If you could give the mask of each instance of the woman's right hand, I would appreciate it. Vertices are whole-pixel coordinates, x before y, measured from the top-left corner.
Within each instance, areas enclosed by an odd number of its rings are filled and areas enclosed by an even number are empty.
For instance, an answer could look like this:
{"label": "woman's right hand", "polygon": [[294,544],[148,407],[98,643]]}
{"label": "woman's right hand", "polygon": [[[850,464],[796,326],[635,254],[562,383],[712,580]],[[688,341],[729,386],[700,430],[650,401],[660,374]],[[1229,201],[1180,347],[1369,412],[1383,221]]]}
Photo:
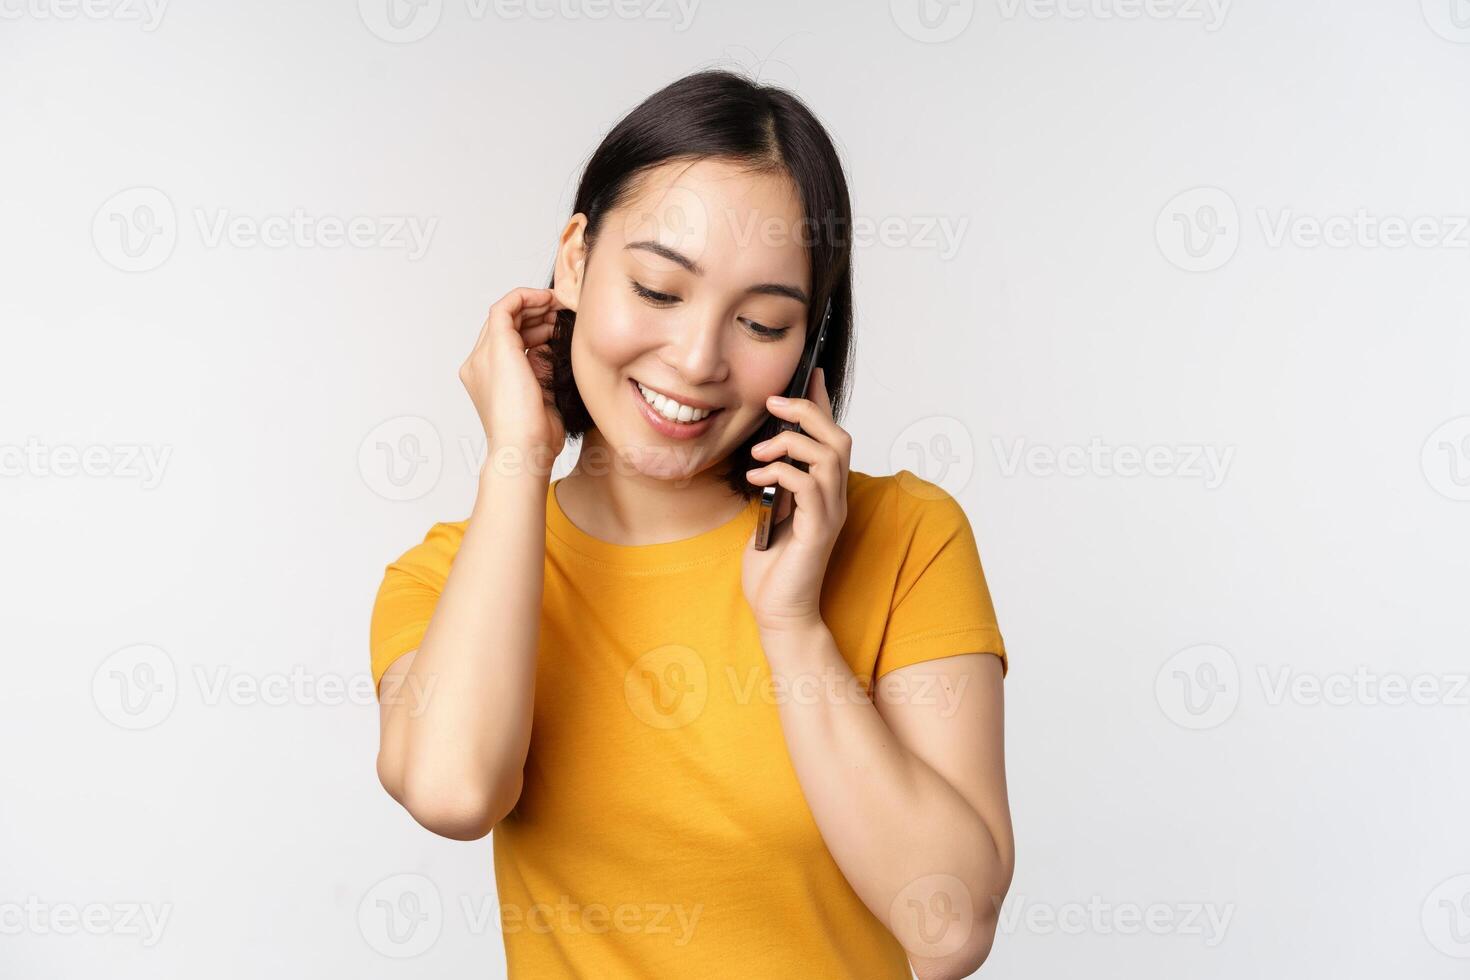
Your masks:
{"label": "woman's right hand", "polygon": [[476,344],[458,373],[476,408],[487,438],[487,465],[493,453],[501,447],[514,447],[524,453],[545,456],[529,460],[548,472],[566,442],[565,427],[551,397],[540,385],[549,371],[534,355],[550,341],[559,304],[550,289],[518,286],[492,305]]}

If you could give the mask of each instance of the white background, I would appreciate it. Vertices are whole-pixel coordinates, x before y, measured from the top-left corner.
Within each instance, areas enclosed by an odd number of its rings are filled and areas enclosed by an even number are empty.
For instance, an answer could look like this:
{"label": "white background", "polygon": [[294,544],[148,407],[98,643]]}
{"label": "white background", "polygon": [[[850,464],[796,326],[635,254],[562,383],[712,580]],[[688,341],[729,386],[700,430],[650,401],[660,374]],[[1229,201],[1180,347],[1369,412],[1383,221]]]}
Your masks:
{"label": "white background", "polygon": [[[919,12],[911,2],[632,4],[632,20],[569,9],[430,0],[389,23],[385,1],[227,4],[0,0],[0,330],[0,585],[5,674],[0,680],[0,974],[21,977],[501,976],[489,840],[460,844],[424,832],[375,783],[376,714],[366,691],[368,612],[384,566],[438,522],[467,516],[481,431],[455,374],[491,302],[514,285],[544,285],[581,165],[619,115],[682,73],[722,64],[795,89],[829,126],[848,166],[856,214],[890,232],[856,249],[858,374],[847,427],[861,472],[911,469],[947,486],[969,511],[1013,661],[1005,690],[1018,871],[986,977],[1463,977],[1470,963],[1470,755],[1465,598],[1470,588],[1470,360],[1469,7],[1441,0],[1251,3],[965,0]],[[367,220],[365,245],[212,237],[221,217],[247,229],[299,209],[311,222]],[[422,929],[389,935],[382,901],[400,911],[421,898]],[[421,256],[391,234],[395,215],[432,229]],[[1113,453],[1156,448],[1152,472],[1120,473]]]}

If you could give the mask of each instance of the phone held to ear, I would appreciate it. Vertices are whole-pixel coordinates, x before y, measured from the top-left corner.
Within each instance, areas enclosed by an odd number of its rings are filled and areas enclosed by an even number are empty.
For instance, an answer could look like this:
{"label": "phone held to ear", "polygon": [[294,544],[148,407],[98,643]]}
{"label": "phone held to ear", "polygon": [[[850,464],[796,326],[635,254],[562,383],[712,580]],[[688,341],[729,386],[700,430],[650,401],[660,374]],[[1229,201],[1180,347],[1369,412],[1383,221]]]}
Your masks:
{"label": "phone held to ear", "polygon": [[[818,330],[808,335],[802,358],[784,395],[789,398],[805,398],[812,373],[822,351],[831,311],[831,299],[829,298]],[[754,545],[756,550],[767,550],[775,532],[776,516],[791,492],[778,484],[762,487]],[[765,438],[770,438],[782,431],[802,431],[798,423],[770,416],[766,426],[771,431],[763,434]],[[784,455],[780,461],[787,462],[805,472],[810,467],[805,463]]]}

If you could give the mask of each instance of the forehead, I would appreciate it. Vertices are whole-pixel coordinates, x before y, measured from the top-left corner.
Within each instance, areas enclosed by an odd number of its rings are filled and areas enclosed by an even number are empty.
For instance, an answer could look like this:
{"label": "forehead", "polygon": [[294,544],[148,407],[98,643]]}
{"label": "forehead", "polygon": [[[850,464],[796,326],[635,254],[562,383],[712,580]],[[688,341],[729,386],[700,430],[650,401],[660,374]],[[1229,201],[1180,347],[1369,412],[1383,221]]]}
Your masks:
{"label": "forehead", "polygon": [[[644,173],[608,224],[619,250],[629,242],[651,240],[675,249],[704,267],[706,279],[741,280],[757,276],[795,281],[804,289],[810,288],[807,245],[813,231],[806,226],[798,190],[789,176],[783,173],[753,173],[728,160],[669,161]],[[638,249],[625,252],[656,269],[673,269],[675,264]]]}

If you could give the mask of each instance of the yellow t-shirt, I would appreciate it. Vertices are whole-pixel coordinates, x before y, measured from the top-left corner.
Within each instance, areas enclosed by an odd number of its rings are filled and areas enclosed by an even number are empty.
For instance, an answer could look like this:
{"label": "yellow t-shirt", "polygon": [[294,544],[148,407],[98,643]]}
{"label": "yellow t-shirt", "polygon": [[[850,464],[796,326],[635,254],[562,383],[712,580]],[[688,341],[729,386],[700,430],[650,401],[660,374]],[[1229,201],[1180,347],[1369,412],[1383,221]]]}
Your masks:
{"label": "yellow t-shirt", "polygon": [[[548,486],[545,576],[531,741],[519,803],[491,834],[508,976],[525,980],[795,977],[909,980],[910,968],[901,945],[858,898],[825,847],[787,753],[778,713],[779,698],[825,696],[828,687],[782,691],[773,685],[741,583],[741,558],[756,520],[756,501],[729,523],[689,539],[629,547],[598,540],[572,524],[558,506],[554,482]],[[826,570],[820,610],[844,658],[866,690],[887,671],[931,659],[979,651],[1007,658],[970,525],[958,502],[938,486],[903,470],[891,477],[849,473],[847,518]],[[371,660],[376,683],[395,658],[419,645],[467,525],[435,523],[424,540],[387,567],[371,619]]]}

